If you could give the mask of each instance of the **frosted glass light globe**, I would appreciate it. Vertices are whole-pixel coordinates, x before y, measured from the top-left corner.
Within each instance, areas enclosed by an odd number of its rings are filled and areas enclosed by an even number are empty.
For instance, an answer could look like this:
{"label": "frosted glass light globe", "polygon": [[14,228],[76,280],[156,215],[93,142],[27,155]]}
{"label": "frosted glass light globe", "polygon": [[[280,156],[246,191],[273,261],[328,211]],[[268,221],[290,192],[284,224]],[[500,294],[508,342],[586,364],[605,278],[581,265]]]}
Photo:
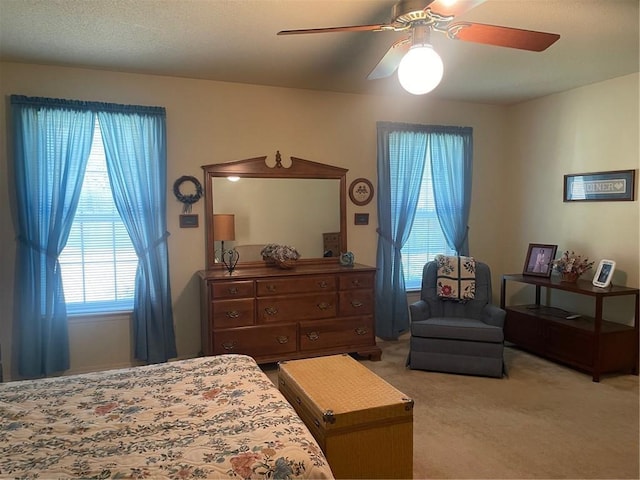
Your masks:
{"label": "frosted glass light globe", "polygon": [[421,95],[429,92],[435,88],[440,82],[443,76],[444,67],[441,58],[430,45],[417,45],[412,47],[402,59],[399,65],[398,72],[398,78],[401,85],[408,92],[415,95]]}

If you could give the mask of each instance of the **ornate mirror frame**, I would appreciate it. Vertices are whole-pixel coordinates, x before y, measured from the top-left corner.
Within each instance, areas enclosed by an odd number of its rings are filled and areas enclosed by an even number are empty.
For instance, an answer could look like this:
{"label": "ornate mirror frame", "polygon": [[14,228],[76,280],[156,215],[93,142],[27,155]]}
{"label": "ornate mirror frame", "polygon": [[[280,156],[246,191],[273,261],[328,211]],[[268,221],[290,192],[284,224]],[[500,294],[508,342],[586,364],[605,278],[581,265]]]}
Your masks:
{"label": "ornate mirror frame", "polygon": [[[252,178],[305,179],[339,179],[340,199],[340,235],[342,248],[347,251],[346,193],[346,174],[348,169],[333,166],[295,157],[290,157],[291,165],[286,167],[282,164],[281,153],[277,151],[274,166],[267,165],[267,156],[258,157],[224,163],[201,166],[204,171],[206,250],[206,269],[223,268],[222,264],[215,262],[215,248],[213,224],[214,205],[213,198],[213,179],[217,177],[226,177],[235,176]],[[300,259],[300,263],[338,263],[339,257],[321,258]],[[266,262],[242,262],[238,265],[259,266],[266,265]]]}

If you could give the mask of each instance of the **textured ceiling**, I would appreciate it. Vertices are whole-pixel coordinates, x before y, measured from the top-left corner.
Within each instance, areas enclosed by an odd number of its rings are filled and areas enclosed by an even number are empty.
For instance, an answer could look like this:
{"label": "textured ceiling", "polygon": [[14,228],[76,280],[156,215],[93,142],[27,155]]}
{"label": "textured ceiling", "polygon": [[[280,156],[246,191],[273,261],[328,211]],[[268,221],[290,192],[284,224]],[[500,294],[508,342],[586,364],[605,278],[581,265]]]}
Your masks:
{"label": "textured ceiling", "polygon": [[[394,1],[384,0],[0,0],[0,59],[7,61],[62,65],[245,83],[353,93],[408,95],[399,86],[395,75],[386,79],[368,81],[366,77],[392,43],[404,35],[394,32],[333,33],[276,37],[278,30],[378,23],[389,22]],[[639,0],[488,0],[457,19],[561,34],[561,39],[545,51],[540,53],[454,41],[434,32],[431,41],[445,63],[445,73],[441,84],[429,96],[446,99],[499,104],[510,104],[639,71]]]}

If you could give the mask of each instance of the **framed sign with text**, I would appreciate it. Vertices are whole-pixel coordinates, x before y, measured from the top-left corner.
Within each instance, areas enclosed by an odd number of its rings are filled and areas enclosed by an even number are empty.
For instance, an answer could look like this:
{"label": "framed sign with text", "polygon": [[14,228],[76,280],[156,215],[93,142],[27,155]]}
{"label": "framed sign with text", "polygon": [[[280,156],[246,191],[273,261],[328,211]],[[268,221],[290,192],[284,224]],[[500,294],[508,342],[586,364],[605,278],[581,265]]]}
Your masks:
{"label": "framed sign with text", "polygon": [[633,201],[635,190],[635,170],[622,170],[616,171],[575,174],[564,175],[564,202],[585,201]]}

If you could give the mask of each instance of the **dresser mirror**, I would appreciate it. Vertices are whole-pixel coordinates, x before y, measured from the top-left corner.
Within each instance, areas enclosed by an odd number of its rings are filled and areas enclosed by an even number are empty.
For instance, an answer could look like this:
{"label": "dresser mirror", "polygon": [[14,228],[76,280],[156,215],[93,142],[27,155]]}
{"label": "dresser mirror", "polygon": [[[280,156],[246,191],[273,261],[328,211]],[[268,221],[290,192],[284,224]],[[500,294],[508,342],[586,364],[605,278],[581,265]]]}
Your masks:
{"label": "dresser mirror", "polygon": [[224,163],[203,166],[204,174],[207,269],[220,268],[216,253],[220,253],[221,243],[214,229],[214,214],[230,214],[234,216],[235,234],[233,240],[225,240],[225,248],[237,248],[240,253],[238,266],[261,266],[266,264],[258,255],[262,245],[273,243],[295,246],[301,254],[300,263],[338,262],[340,251],[326,250],[326,240],[330,237],[334,239],[333,245],[339,244],[342,251],[346,251],[346,169],[293,157],[287,163],[277,151],[275,159],[270,159],[266,156]]}

